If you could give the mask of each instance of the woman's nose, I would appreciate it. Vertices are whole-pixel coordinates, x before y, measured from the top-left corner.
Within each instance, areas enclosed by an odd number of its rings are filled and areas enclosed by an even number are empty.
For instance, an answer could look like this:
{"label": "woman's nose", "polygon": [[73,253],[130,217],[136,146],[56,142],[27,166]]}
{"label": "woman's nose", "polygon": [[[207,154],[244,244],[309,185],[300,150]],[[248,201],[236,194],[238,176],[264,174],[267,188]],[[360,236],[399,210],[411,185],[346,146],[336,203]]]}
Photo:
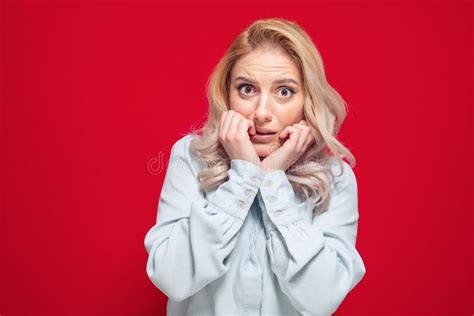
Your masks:
{"label": "woman's nose", "polygon": [[263,95],[259,98],[258,102],[256,110],[255,108],[254,119],[258,122],[267,122],[272,120],[272,106],[271,102],[272,102],[270,97]]}

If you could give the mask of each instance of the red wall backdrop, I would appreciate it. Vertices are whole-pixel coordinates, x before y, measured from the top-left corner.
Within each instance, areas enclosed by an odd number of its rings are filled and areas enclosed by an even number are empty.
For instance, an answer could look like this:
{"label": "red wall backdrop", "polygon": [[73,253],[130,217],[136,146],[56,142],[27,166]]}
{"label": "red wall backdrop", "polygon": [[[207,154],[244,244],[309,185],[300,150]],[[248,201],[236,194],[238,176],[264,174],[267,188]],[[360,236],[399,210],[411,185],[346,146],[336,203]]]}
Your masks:
{"label": "red wall backdrop", "polygon": [[366,264],[367,274],[341,305],[336,315],[473,315],[473,283],[472,92],[473,3],[469,1],[440,1],[390,2],[364,1],[264,2],[236,1],[225,4],[198,2],[104,1],[96,2],[72,1],[3,1],[1,5],[2,64],[1,77],[1,106],[2,173],[0,315],[165,315],[166,297],[146,278],[145,266],[147,257],[143,244],[145,233],[154,224],[158,199],[171,146],[193,124],[204,120],[206,108],[205,86],[208,76],[235,36],[254,19],[277,16],[295,20],[310,34],[323,57],[328,80],[349,103],[349,113],[339,137],[356,155],[360,214],[357,246]]}

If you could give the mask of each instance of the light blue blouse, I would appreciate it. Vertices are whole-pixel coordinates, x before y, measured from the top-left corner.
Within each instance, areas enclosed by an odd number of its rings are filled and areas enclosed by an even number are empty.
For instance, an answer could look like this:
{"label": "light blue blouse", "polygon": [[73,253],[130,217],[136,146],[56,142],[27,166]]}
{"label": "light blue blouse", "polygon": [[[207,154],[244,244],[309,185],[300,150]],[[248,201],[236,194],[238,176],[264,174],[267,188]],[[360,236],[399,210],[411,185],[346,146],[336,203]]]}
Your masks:
{"label": "light blue blouse", "polygon": [[189,150],[190,141],[197,135],[189,134],[179,139],[172,147],[169,161],[158,204],[156,223],[146,234],[144,243],[148,256],[146,272],[152,283],[168,297],[167,314],[172,316],[197,315],[329,315],[334,313],[345,297],[365,275],[366,270],[362,259],[355,247],[358,221],[357,183],[352,168],[344,161],[344,174],[338,178],[339,168],[335,162],[332,168],[337,181],[331,190],[331,202],[328,210],[312,219],[312,202],[301,200],[294,191],[284,171],[278,170],[266,173],[258,166],[245,160],[233,159],[228,173],[229,179],[213,190],[205,193],[199,190],[198,172],[203,166]]}

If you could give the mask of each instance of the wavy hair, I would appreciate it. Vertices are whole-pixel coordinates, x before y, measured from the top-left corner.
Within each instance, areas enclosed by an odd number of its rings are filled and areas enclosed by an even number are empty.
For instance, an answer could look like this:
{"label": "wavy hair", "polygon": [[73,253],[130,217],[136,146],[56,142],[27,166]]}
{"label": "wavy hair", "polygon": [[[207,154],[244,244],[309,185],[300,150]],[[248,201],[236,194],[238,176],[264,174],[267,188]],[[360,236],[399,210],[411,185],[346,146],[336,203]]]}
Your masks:
{"label": "wavy hair", "polygon": [[315,201],[313,215],[327,210],[330,200],[330,190],[335,180],[330,164],[337,161],[343,174],[343,157],[348,160],[351,167],[355,167],[355,158],[351,153],[336,137],[347,112],[345,101],[326,80],[323,64],[320,54],[307,33],[295,22],[280,18],[257,19],[238,35],[214,69],[207,83],[207,96],[209,103],[207,118],[202,127],[191,128],[190,134],[197,136],[190,144],[191,150],[206,167],[199,172],[200,188],[205,191],[215,188],[228,179],[228,171],[230,167],[230,160],[218,138],[218,130],[221,114],[230,109],[229,99],[231,74],[232,67],[241,57],[259,48],[271,48],[282,49],[296,62],[303,78],[304,106],[304,118],[310,127],[315,143],[296,161],[289,163],[286,174],[295,192],[306,199],[311,198]]}

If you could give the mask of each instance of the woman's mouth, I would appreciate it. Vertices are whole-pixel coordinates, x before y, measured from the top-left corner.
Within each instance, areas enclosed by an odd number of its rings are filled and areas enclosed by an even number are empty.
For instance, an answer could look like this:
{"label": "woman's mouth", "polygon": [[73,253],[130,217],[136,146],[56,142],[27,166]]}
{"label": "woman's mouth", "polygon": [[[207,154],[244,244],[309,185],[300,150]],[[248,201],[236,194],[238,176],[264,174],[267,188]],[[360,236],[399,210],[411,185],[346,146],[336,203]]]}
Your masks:
{"label": "woman's mouth", "polygon": [[260,130],[259,132],[258,128],[256,134],[250,137],[252,141],[259,143],[266,143],[273,139],[275,137],[276,133],[277,132],[269,131],[264,131]]}

